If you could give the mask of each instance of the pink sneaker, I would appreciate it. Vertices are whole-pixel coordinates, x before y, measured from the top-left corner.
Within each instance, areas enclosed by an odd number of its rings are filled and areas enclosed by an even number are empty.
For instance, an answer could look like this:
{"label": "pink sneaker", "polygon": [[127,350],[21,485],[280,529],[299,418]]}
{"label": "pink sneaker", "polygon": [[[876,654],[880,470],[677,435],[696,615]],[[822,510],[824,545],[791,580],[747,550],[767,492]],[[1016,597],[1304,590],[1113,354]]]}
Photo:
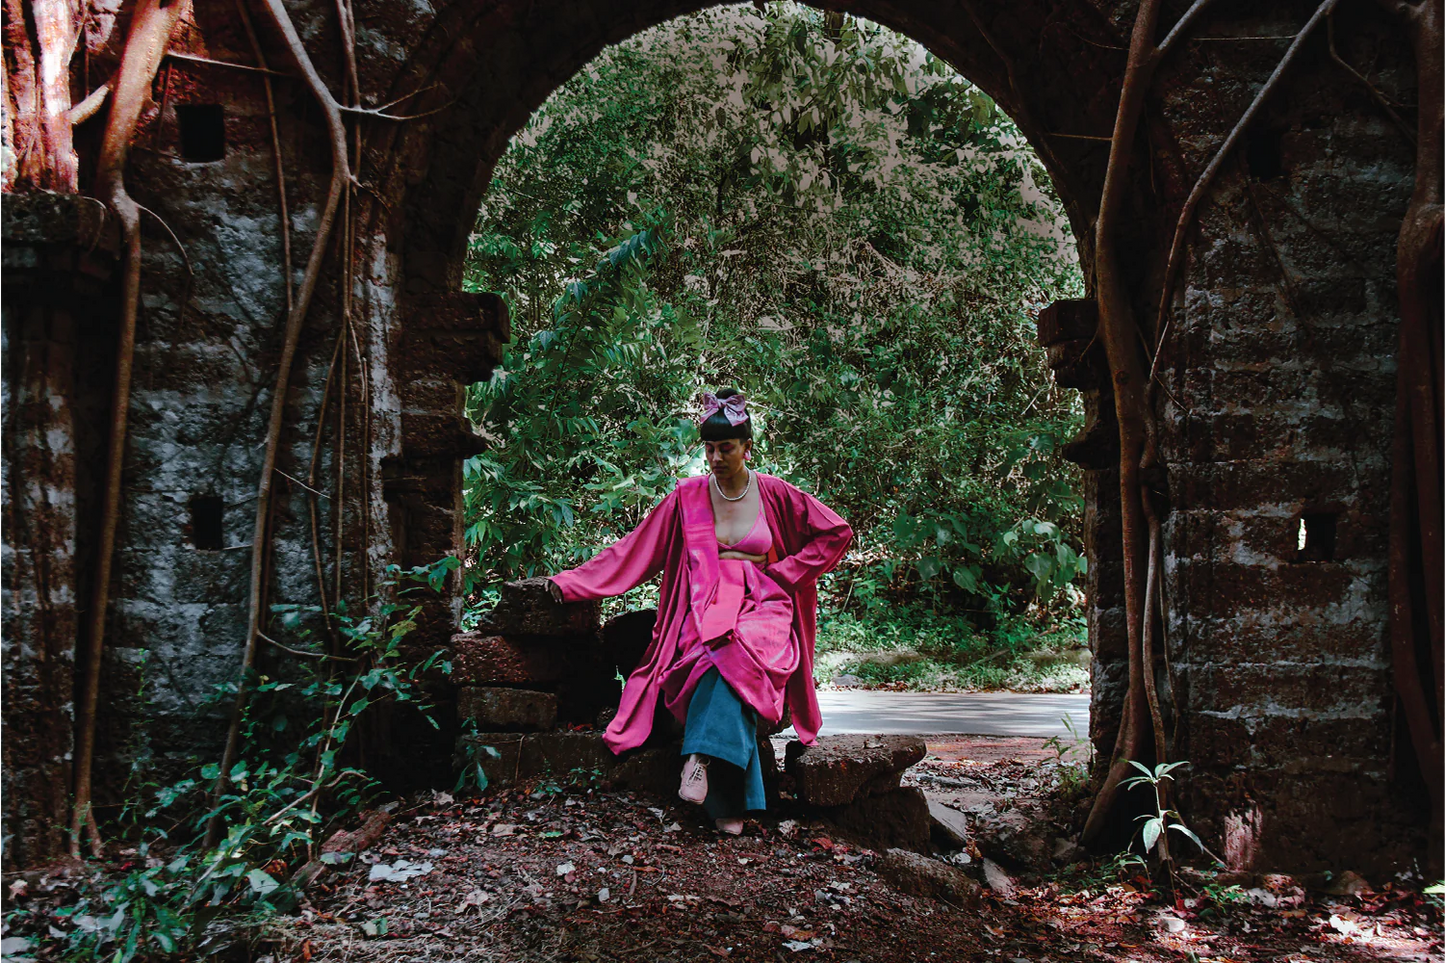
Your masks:
{"label": "pink sneaker", "polygon": [[707,770],[709,760],[698,754],[691,754],[683,765],[679,797],[685,801],[696,804],[701,804],[705,801],[708,789]]}
{"label": "pink sneaker", "polygon": [[721,832],[733,835],[741,835],[744,828],[744,820],[737,818],[720,818],[715,821],[716,828]]}

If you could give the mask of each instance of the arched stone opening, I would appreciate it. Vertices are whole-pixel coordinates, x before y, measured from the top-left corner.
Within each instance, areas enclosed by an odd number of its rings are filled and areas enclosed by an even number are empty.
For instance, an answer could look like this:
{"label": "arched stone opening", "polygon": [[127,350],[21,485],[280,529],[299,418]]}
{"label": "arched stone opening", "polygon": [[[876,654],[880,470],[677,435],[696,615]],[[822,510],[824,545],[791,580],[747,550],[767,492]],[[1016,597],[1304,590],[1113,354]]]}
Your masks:
{"label": "arched stone opening", "polygon": [[[1395,361],[1394,243],[1411,184],[1411,146],[1315,35],[1201,209],[1185,277],[1174,293],[1174,339],[1162,365],[1162,448],[1170,513],[1165,523],[1168,650],[1180,712],[1175,754],[1194,763],[1182,804],[1191,821],[1241,866],[1404,867],[1423,819],[1396,779],[1405,740],[1394,714],[1386,636],[1385,542]],[[358,1],[360,87],[374,103],[403,96],[416,121],[366,121],[354,301],[359,359],[369,376],[364,418],[348,422],[348,451],[365,450],[365,472],[349,475],[347,570],[378,572],[387,561],[430,562],[460,545],[459,462],[476,445],[460,416],[456,386],[485,375],[508,328],[495,300],[458,292],[462,248],[492,162],[546,94],[609,43],[702,5],[680,1],[460,0],[432,5]],[[177,62],[171,106],[157,105],[140,134],[155,149],[132,158],[133,191],[185,238],[196,277],[185,325],[177,254],[148,240],[141,367],[112,621],[117,663],[151,652],[156,702],[147,737],[160,755],[196,745],[197,692],[233,677],[241,646],[244,573],[231,552],[259,466],[253,443],[275,349],[281,272],[265,102],[254,75]],[[26,563],[51,552],[50,584],[32,584],[35,565],[7,568],[7,631],[35,643],[6,648],[6,724],[31,708],[55,710],[63,726],[73,651],[25,621],[39,613],[57,626],[76,612],[91,519],[79,517],[104,462],[75,426],[65,368],[72,341],[104,360],[110,342],[45,321],[56,271],[99,275],[93,203],[16,221],[8,197],[6,230],[7,260],[5,328],[12,410],[44,414],[6,438],[7,472],[40,476],[60,438],[59,490],[40,536],[7,525],[6,544]],[[994,97],[1038,149],[1068,209],[1086,268],[1133,4],[879,1],[826,5],[882,23],[921,41]],[[1138,315],[1153,319],[1165,252],[1183,196],[1276,62],[1313,4],[1214,9],[1166,62],[1148,94],[1121,239]],[[1106,394],[1088,401],[1093,429],[1073,452],[1089,469],[1092,635],[1096,658],[1096,734],[1105,743],[1123,680],[1115,440]],[[21,859],[40,858],[58,839],[46,813],[69,779],[62,745],[6,743],[7,795],[17,800]],[[1337,12],[1338,52],[1398,102],[1410,103],[1416,78],[1408,44],[1385,15],[1363,7]],[[329,170],[305,88],[284,85],[278,110],[299,238],[307,234]],[[341,301],[328,276],[303,339],[288,427],[288,464],[305,463]],[[306,599],[311,577],[304,494],[295,488],[278,524],[276,599]],[[174,106],[226,104],[222,160],[187,161]],[[248,63],[251,48],[224,5],[201,5],[190,41],[213,58]],[[291,12],[332,90],[342,89],[332,4],[314,2]],[[223,546],[199,550],[186,531],[188,496],[224,497]],[[1081,330],[1060,326],[1055,345],[1062,366],[1089,342]],[[1300,520],[1334,538],[1308,552],[1297,546]],[[6,511],[31,511],[33,495],[18,483]],[[94,138],[78,137],[83,172],[94,164]],[[422,628],[443,643],[454,627],[443,619]]]}
{"label": "arched stone opening", "polygon": [[[425,123],[398,129],[387,153],[398,162],[386,180],[396,188],[390,210],[377,212],[377,231],[392,225],[398,239],[388,254],[400,277],[402,325],[414,309],[418,315],[436,314],[440,302],[460,304],[476,297],[457,294],[467,236],[494,166],[511,138],[549,95],[609,44],[707,5],[665,3],[595,10],[593,29],[583,31],[557,13],[534,9],[521,19],[478,18],[463,28],[435,31],[418,46],[426,53],[415,58],[395,86],[398,91],[437,84],[456,95],[450,109],[467,118],[440,137]],[[899,3],[818,4],[867,18],[904,33],[944,59],[991,96],[1016,121],[1048,169],[1068,213],[1088,279],[1092,220],[1107,158],[1107,142],[1122,53],[1109,39],[1113,29],[1091,6],[1067,12],[1046,7],[978,12],[968,7],[920,10]],[[476,55],[481,48],[547,51],[519,74]],[[1087,341],[1090,334],[1073,329],[1089,318],[1055,322],[1052,343]],[[1143,199],[1134,196],[1129,243],[1140,243],[1148,221]],[[1088,403],[1093,422],[1100,384],[1089,382]],[[1107,518],[1113,490],[1104,485],[1102,515]],[[1097,501],[1099,486],[1093,485],[1090,498]],[[1086,364],[1074,375],[1087,377]]]}

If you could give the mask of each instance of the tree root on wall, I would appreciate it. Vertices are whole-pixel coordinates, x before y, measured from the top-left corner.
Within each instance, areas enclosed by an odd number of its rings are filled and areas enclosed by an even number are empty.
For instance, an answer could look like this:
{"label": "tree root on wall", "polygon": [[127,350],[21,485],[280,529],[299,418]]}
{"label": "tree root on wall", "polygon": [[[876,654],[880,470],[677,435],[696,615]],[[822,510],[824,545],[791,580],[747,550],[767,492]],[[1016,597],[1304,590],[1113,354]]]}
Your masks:
{"label": "tree root on wall", "polygon": [[[322,109],[326,119],[332,153],[332,177],[303,280],[287,318],[267,432],[258,492],[253,538],[246,637],[242,666],[220,772],[212,791],[213,808],[227,785],[229,771],[237,755],[242,718],[247,698],[247,678],[254,663],[260,628],[270,507],[291,372],[302,327],[317,284],[341,199],[352,181],[345,131],[339,106],[320,77],[280,0],[264,0],[263,6],[274,28],[280,35],[293,62]],[[219,815],[212,816],[207,828],[207,846],[216,844],[221,826]]]}
{"label": "tree root on wall", "polygon": [[1160,8],[1160,0],[1143,0],[1135,19],[1095,230],[1095,276],[1099,318],[1098,335],[1104,346],[1111,374],[1120,438],[1120,498],[1128,660],[1128,687],[1120,725],[1107,774],[1095,798],[1080,839],[1085,846],[1096,842],[1102,834],[1132,760],[1138,758],[1148,711],[1143,684],[1142,633],[1146,594],[1141,568],[1146,556],[1144,519],[1140,495],[1139,470],[1145,447],[1145,375],[1137,346],[1138,330],[1117,247],[1115,225],[1122,208],[1129,165],[1143,107],[1144,95],[1158,62],[1154,40]]}
{"label": "tree root on wall", "polygon": [[1445,179],[1442,138],[1445,134],[1445,66],[1441,60],[1445,28],[1441,0],[1425,0],[1416,4],[1383,0],[1383,5],[1404,22],[1417,58],[1419,105],[1415,182],[1397,244],[1397,283],[1401,317],[1389,532],[1389,620],[1394,682],[1399,702],[1431,804],[1429,859],[1430,879],[1440,876],[1443,844],[1442,808],[1445,804],[1445,765],[1442,761],[1442,734],[1445,730],[1445,647],[1440,586],[1445,580],[1445,561],[1442,557],[1442,499],[1445,495],[1442,473],[1442,429],[1445,425],[1445,379],[1442,375],[1442,273]]}
{"label": "tree root on wall", "polygon": [[83,825],[89,825],[92,853],[100,856],[100,841],[91,812],[92,774],[100,674],[111,572],[118,521],[140,287],[141,237],[139,227],[141,207],[127,193],[123,171],[142,111],[174,30],[190,0],[140,0],[135,10],[119,68],[111,86],[113,91],[110,113],[100,149],[96,180],[97,192],[120,222],[124,254],[122,306],[102,514],[97,549],[96,572],[91,605],[85,676],[78,708],[74,796],[70,844],[71,855],[78,858]]}

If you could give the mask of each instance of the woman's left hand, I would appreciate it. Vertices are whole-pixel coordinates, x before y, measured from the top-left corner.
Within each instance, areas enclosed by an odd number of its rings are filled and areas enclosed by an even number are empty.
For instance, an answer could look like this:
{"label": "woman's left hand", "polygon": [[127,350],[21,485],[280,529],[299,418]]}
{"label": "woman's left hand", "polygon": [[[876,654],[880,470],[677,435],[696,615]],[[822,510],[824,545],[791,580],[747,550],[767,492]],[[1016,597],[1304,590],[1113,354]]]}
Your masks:
{"label": "woman's left hand", "polygon": [[767,555],[752,554],[736,551],[727,550],[719,552],[719,559],[737,559],[750,561],[759,564],[764,564],[767,560]]}

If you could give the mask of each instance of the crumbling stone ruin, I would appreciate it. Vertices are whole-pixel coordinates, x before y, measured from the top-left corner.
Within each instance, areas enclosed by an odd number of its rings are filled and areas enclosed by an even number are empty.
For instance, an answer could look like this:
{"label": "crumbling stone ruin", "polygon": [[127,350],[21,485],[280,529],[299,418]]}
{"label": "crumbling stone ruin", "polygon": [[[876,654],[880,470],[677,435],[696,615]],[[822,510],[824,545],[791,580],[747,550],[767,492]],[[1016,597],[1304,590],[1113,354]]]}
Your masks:
{"label": "crumbling stone ruin", "polygon": [[[364,603],[385,586],[388,571],[462,553],[461,461],[484,446],[461,414],[462,386],[489,374],[510,331],[501,299],[459,289],[465,242],[495,162],[532,110],[606,45],[702,5],[674,0],[354,0],[352,24],[316,2],[29,4],[45,22],[7,20],[3,229],[4,463],[4,785],[7,864],[33,864],[63,852],[77,778],[93,778],[96,805],[114,804],[133,761],[159,771],[224,751],[227,709],[204,701],[245,664],[274,665],[288,657],[254,634],[258,604]],[[1090,428],[1065,453],[1084,470],[1094,738],[1103,786],[1121,728],[1141,754],[1190,760],[1177,803],[1237,867],[1393,871],[1413,865],[1440,819],[1439,492],[1440,3],[1128,4],[1104,0],[856,0],[822,5],[886,23],[925,44],[997,100],[1035,147],[1071,217],[1090,296],[1043,312],[1039,331],[1061,383],[1082,390]],[[637,640],[579,645],[583,624],[500,624],[461,634],[458,605],[419,624],[407,651],[448,650],[460,673],[436,691],[474,719],[508,720],[517,772],[556,722],[594,722]],[[458,728],[431,736],[380,732],[377,762],[399,780],[449,779]],[[100,684],[92,767],[79,741],[90,678]],[[119,458],[113,458],[116,390],[129,371]],[[127,56],[127,83],[96,94]],[[511,693],[540,686],[557,700]]]}

